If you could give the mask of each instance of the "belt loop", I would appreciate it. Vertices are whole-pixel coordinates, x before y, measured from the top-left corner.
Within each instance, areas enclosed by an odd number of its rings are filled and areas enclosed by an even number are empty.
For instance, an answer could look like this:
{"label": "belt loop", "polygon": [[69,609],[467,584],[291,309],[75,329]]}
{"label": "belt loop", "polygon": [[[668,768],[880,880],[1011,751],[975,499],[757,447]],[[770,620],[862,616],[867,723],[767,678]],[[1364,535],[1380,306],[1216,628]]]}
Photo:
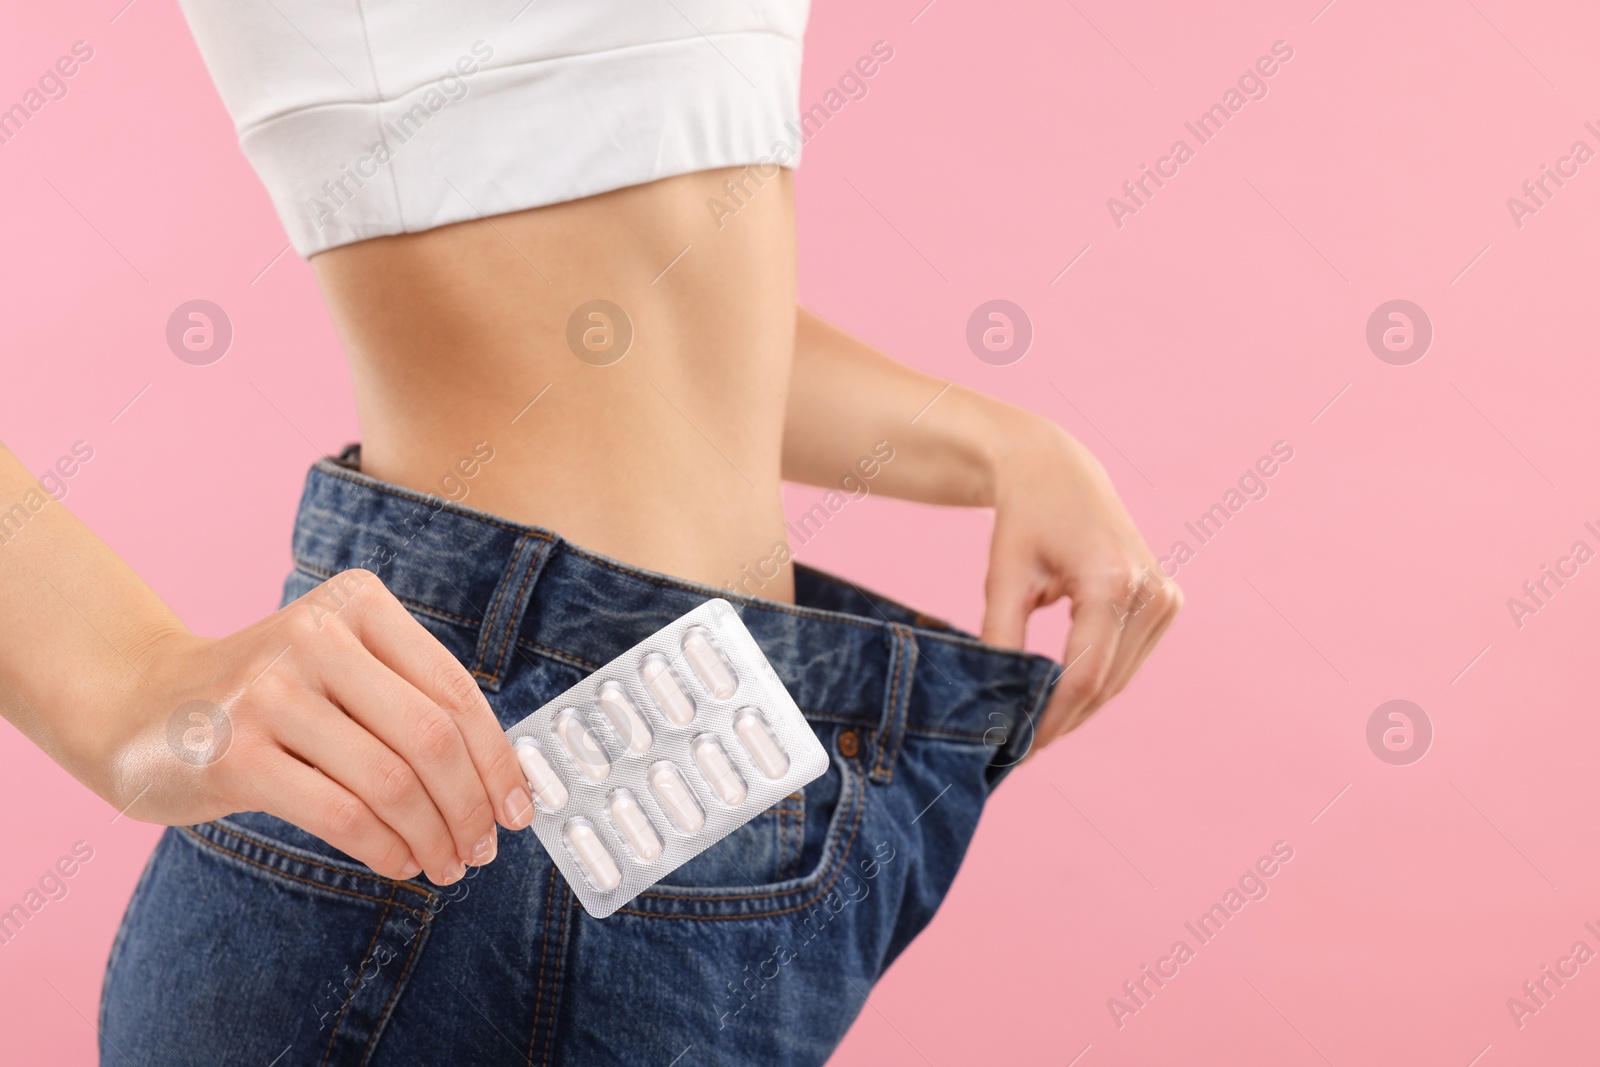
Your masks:
{"label": "belt loop", "polygon": [[547,538],[531,535],[521,535],[513,546],[507,567],[490,600],[482,625],[471,672],[485,691],[498,692],[518,632],[534,586],[550,551],[551,543]]}
{"label": "belt loop", "polygon": [[918,654],[914,633],[909,627],[896,623],[889,623],[885,632],[889,655],[883,717],[876,733],[876,754],[869,777],[873,782],[886,785],[892,782],[893,770],[907,726],[908,708]]}

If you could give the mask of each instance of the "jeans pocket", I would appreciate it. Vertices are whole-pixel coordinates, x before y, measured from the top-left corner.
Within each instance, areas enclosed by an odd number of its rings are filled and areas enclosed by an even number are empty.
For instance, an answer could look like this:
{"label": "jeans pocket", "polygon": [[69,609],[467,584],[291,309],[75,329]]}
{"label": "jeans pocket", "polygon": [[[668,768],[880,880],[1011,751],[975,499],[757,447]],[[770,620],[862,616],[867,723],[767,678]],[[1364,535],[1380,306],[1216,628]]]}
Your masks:
{"label": "jeans pocket", "polygon": [[660,885],[681,888],[706,888],[782,882],[798,876],[802,870],[806,829],[806,794],[801,790],[763,812],[706,851],[664,877]]}
{"label": "jeans pocket", "polygon": [[102,1010],[104,1043],[122,1055],[105,1061],[173,1065],[228,1062],[275,1062],[279,1065],[360,1063],[370,1054],[428,936],[436,893],[419,885],[382,879],[362,867],[304,852],[285,843],[221,822],[167,830],[128,910],[106,978]]}
{"label": "jeans pocket", "polygon": [[[843,868],[860,827],[867,800],[865,770],[857,758],[843,758],[835,750],[828,771],[796,794],[765,812],[647,890],[621,911],[631,915],[696,916],[727,918],[756,917],[800,909],[808,899],[826,893]],[[829,726],[821,739],[828,744],[835,729]]]}

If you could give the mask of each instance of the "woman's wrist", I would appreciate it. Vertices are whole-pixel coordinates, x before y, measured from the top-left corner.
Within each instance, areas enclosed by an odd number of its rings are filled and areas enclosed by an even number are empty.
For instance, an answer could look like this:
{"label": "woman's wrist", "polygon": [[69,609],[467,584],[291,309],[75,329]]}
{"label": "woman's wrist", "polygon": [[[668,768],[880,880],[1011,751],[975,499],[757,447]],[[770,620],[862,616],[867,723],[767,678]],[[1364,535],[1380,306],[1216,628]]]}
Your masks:
{"label": "woman's wrist", "polygon": [[965,389],[951,389],[958,405],[962,410],[956,424],[964,428],[968,460],[960,477],[964,484],[959,491],[968,506],[993,508],[1031,460],[1047,452],[1070,446],[1072,439],[1059,426],[1038,414]]}
{"label": "woman's wrist", "polygon": [[99,796],[121,809],[144,785],[132,782],[129,774],[151,771],[149,747],[154,708],[177,689],[172,679],[185,673],[179,662],[189,647],[204,640],[165,620],[155,620],[124,646],[125,664],[138,674],[120,670],[84,675],[56,695],[57,712],[50,716],[51,731],[64,751],[57,759]]}

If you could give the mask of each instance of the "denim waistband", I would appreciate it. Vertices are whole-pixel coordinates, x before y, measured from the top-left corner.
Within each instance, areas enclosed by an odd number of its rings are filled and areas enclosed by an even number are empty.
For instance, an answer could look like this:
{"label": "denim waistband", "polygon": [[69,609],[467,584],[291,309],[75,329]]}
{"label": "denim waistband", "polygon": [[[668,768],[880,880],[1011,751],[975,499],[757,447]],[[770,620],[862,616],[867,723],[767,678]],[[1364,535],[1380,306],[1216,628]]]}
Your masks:
{"label": "denim waistband", "polygon": [[359,473],[354,446],[338,460],[324,459],[310,470],[295,526],[293,550],[297,567],[322,579],[355,566],[372,570],[409,609],[477,632],[473,672],[485,689],[494,692],[519,657],[536,653],[591,672],[711,596],[729,599],[808,719],[862,725],[872,732],[874,777],[892,773],[893,758],[906,732],[991,745],[994,782],[1029,750],[1037,717],[1061,667],[1043,656],[993,647],[944,623],[821,571],[796,564],[796,604],[786,604],[747,596],[637,568],[581,548],[549,530],[521,525],[435,497],[384,483]]}

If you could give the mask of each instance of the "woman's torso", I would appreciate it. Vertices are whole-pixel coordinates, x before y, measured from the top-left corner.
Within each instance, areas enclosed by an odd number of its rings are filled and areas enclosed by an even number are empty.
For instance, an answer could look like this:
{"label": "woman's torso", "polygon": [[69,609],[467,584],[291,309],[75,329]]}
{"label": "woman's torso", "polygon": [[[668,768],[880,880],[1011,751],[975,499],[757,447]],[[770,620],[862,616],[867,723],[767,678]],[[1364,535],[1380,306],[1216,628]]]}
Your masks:
{"label": "woman's torso", "polygon": [[[794,338],[795,254],[791,172],[773,166],[694,173],[548,207],[333,248],[311,259],[351,365],[361,426],[363,471],[377,478],[441,495],[520,522],[549,527],[586,546],[634,564],[717,585],[727,585],[786,543],[779,488],[783,423]],[[787,566],[762,594],[788,600],[791,580]],[[735,213],[714,212],[707,203],[740,204]]]}
{"label": "woman's torso", "polygon": [[[185,13],[241,138],[298,252],[311,259],[352,365],[367,473],[558,532],[634,564],[724,586],[749,566],[769,569],[785,539],[777,479],[795,319],[792,166],[798,159],[798,81],[808,0],[548,3],[484,0],[456,6],[385,0],[333,5],[314,0],[182,0]],[[787,566],[761,592],[787,600],[791,583]]]}

